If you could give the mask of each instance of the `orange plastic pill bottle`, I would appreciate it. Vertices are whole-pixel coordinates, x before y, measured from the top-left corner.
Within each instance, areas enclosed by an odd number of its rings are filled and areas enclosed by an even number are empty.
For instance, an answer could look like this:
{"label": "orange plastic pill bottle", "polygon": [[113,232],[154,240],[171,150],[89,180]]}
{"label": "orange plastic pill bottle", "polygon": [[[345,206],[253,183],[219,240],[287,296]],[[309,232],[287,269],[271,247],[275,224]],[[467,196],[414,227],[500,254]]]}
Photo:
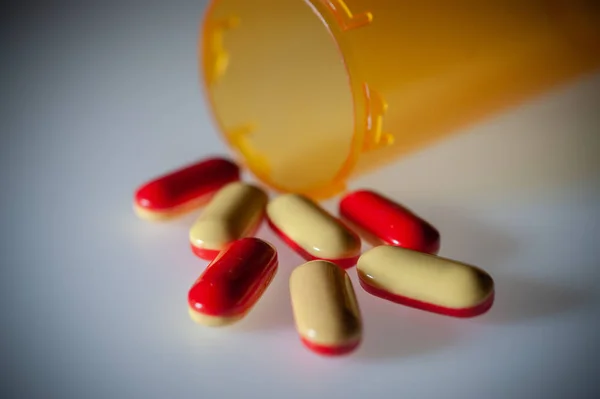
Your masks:
{"label": "orange plastic pill bottle", "polygon": [[378,167],[484,117],[600,67],[600,3],[593,0],[213,0],[205,16],[199,40],[201,73],[208,101],[219,129],[240,160],[260,180],[277,191],[302,193],[317,198],[325,198],[343,191],[349,178]]}

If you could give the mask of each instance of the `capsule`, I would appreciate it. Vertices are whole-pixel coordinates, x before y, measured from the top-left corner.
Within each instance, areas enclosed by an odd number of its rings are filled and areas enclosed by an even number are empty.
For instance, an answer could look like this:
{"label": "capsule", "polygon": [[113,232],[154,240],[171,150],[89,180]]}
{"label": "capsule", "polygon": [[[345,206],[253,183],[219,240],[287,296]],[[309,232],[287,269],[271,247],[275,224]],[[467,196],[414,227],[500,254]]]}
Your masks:
{"label": "capsule", "polygon": [[402,247],[426,253],[437,254],[440,247],[440,235],[437,229],[421,218],[399,204],[377,193],[366,190],[359,190],[346,195],[339,204],[339,210],[343,220],[352,226],[368,241],[375,246],[383,244]]}
{"label": "capsule", "polygon": [[239,167],[229,160],[218,158],[210,158],[174,171],[146,183],[136,191],[134,201],[134,209],[137,215],[144,219],[156,221],[170,219],[191,211],[206,204],[214,193],[228,183],[239,180]]}
{"label": "capsule", "polygon": [[234,323],[244,317],[258,301],[271,282],[276,273],[278,265],[277,253],[271,245],[257,238],[247,237],[234,242],[216,258],[212,261],[191,288],[188,294],[189,315],[197,323],[209,326],[222,326]]}
{"label": "capsule", "polygon": [[254,186],[240,182],[235,182],[227,185],[216,194],[205,208],[190,230],[189,237],[192,250],[196,255],[204,259],[211,260],[215,258],[223,248],[232,242],[243,237],[251,236],[255,233],[263,219],[268,198],[267,194],[262,190]]}
{"label": "capsule", "polygon": [[275,233],[292,248],[307,260],[321,259],[330,261],[344,268],[352,267],[356,262],[360,254],[361,244],[360,238],[338,219],[328,213],[318,205],[306,197],[295,194],[285,194],[271,201],[267,206],[267,221]]}
{"label": "capsule", "polygon": [[489,274],[479,268],[456,261],[399,247],[389,246],[379,246],[364,253],[359,259],[357,267],[360,284],[369,293],[387,300],[415,308],[450,316],[464,318],[477,316],[486,312],[491,308],[494,300],[494,283]]}
{"label": "capsule", "polygon": [[359,308],[349,276],[343,269],[328,261],[317,260],[308,262],[294,269],[290,277],[290,294],[296,328],[303,344],[311,350],[321,355],[340,355],[349,353],[359,346],[362,334],[362,323]]}

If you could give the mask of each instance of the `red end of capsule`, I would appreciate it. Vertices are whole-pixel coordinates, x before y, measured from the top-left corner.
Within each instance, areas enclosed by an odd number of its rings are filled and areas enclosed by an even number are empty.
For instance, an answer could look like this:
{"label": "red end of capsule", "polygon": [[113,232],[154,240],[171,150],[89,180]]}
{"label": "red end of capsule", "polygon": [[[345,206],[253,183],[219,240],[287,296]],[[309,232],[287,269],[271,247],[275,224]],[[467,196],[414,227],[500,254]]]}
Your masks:
{"label": "red end of capsule", "polygon": [[191,311],[199,313],[205,316],[211,316],[227,318],[242,317],[252,308],[262,295],[272,280],[276,272],[278,265],[277,253],[271,245],[257,238],[248,237],[235,241],[226,249],[210,264],[194,284],[188,294],[188,304]]}
{"label": "red end of capsule", "polygon": [[239,180],[240,176],[239,166],[226,159],[210,158],[182,168],[157,178],[144,184],[135,192],[135,204],[140,212],[157,213],[167,213],[192,209],[203,204],[209,200],[211,195],[228,183]]}
{"label": "red end of capsule", "polygon": [[382,289],[374,287],[362,279],[359,273],[359,282],[362,288],[367,292],[373,295],[386,300],[413,308],[444,315],[459,318],[469,318],[478,316],[487,312],[493,306],[495,294],[493,290],[484,301],[475,306],[467,308],[450,308],[437,305],[417,300],[404,296],[396,295]]}
{"label": "red end of capsule", "polygon": [[305,338],[301,337],[301,341],[307,348],[316,353],[325,356],[340,356],[348,354],[354,351],[360,344],[360,340],[345,345],[339,346],[330,346],[320,345],[313,343]]}
{"label": "red end of capsule", "polygon": [[375,245],[383,244],[401,247],[431,254],[437,254],[440,247],[440,235],[437,229],[430,224],[399,204],[374,192],[366,190],[360,190],[347,194],[339,204],[339,211],[342,218],[362,233],[368,241]]}

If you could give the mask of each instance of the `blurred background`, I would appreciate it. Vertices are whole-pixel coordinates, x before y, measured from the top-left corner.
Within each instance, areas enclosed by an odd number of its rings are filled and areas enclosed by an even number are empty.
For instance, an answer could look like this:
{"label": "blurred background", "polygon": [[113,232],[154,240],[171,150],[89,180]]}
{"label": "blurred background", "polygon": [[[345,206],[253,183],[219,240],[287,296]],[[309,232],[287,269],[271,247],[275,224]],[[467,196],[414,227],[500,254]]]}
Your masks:
{"label": "blurred background", "polygon": [[[132,212],[132,191],[145,180],[208,155],[229,153],[209,115],[198,73],[197,35],[207,1],[128,1],[25,1],[6,6],[1,10],[0,117],[0,302],[3,308],[0,392],[6,398],[364,397],[467,398],[598,397],[599,270],[600,202],[600,74],[589,74],[468,127],[376,171],[351,181],[348,187],[377,189],[407,206],[439,228],[443,239],[440,255],[483,266],[497,281],[497,301],[491,312],[474,320],[456,320],[407,309],[370,297],[361,290],[351,269],[365,324],[364,343],[354,355],[339,359],[322,359],[302,348],[293,326],[287,283],[291,269],[302,261],[263,227],[258,235],[277,244],[281,258],[280,273],[249,317],[230,329],[205,329],[188,320],[186,292],[207,264],[193,256],[188,247],[188,230],[197,213],[168,224],[150,224],[137,219]],[[335,212],[336,197],[323,204]]]}

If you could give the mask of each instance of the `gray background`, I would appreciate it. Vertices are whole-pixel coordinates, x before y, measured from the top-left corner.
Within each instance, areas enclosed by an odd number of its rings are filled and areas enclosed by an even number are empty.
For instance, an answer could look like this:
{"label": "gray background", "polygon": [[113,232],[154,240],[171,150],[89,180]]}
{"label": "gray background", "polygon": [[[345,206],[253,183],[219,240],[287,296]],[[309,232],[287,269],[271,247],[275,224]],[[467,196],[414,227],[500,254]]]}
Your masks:
{"label": "gray background", "polygon": [[[188,229],[196,214],[170,224],[150,224],[137,219],[131,210],[133,190],[146,179],[209,154],[228,153],[209,118],[197,77],[196,36],[205,1],[173,2],[33,3],[2,10],[0,190],[0,303],[2,307],[0,368],[2,398],[181,398],[278,397],[519,398],[598,397],[598,358],[600,191],[599,131],[600,76],[591,76],[475,126],[350,184],[351,188],[368,187],[378,189],[406,204],[436,225],[442,233],[442,255],[481,265],[497,279],[497,302],[490,313],[474,320],[455,320],[400,307],[368,296],[355,284],[365,322],[364,343],[353,356],[327,360],[304,350],[295,334],[286,284],[292,267],[302,261],[263,228],[259,234],[280,248],[281,268],[271,287],[248,318],[229,329],[206,329],[188,320],[186,292],[207,263],[193,257],[187,243]],[[335,210],[335,199],[324,205]]]}

